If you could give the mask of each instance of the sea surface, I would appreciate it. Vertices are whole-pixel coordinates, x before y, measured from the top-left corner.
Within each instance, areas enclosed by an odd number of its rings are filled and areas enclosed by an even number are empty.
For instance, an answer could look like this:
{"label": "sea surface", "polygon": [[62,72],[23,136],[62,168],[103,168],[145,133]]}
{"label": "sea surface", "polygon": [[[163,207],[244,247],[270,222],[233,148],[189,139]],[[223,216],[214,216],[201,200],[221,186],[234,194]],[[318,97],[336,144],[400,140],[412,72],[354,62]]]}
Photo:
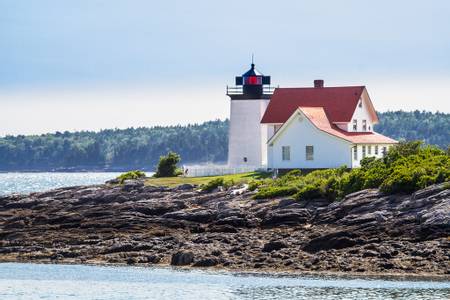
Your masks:
{"label": "sea surface", "polygon": [[0,299],[6,300],[13,299],[153,299],[182,299],[191,300],[210,299],[214,300],[227,299],[306,299],[310,300],[317,299],[325,300],[330,299],[437,299],[450,299],[450,282],[441,281],[385,279],[320,277],[314,276],[278,276],[201,271],[197,270],[180,270],[168,268],[108,267],[99,266],[56,265],[5,263],[0,265]]}
{"label": "sea surface", "polygon": [[[45,191],[56,188],[62,187],[83,185],[98,184],[104,183],[106,181],[115,178],[122,173],[108,172],[73,172],[68,173],[58,172],[41,172],[39,173],[0,173],[0,195],[5,195],[15,193],[25,193]],[[150,173],[146,175],[152,175]]]}

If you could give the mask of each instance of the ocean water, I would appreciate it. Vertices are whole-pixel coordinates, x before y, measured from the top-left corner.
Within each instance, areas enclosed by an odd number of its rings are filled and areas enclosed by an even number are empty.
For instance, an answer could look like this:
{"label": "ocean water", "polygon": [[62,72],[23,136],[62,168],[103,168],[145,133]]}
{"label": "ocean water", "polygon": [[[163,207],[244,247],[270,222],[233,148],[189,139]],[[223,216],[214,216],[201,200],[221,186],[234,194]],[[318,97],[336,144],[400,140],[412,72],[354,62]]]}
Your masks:
{"label": "ocean water", "polygon": [[58,265],[4,263],[0,266],[0,299],[112,299],[183,299],[190,300],[211,299],[215,300],[226,299],[319,299],[323,300],[332,299],[438,299],[450,299],[450,282],[444,281],[373,279],[306,276],[276,276],[192,270],[180,270],[168,268],[108,267],[98,266]]}
{"label": "ocean water", "polygon": [[115,178],[122,173],[108,172],[76,172],[72,173],[54,172],[41,172],[39,173],[0,173],[0,195],[5,195],[13,193],[25,193],[45,191],[56,188],[62,187],[83,185],[98,184],[104,183],[106,181]]}

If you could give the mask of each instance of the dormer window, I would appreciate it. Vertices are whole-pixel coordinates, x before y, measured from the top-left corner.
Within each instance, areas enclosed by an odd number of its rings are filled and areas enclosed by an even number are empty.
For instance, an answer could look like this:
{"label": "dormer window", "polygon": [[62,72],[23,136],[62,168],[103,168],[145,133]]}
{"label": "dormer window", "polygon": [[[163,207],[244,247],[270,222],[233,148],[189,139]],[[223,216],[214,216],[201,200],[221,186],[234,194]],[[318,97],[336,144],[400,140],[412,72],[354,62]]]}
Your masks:
{"label": "dormer window", "polygon": [[353,131],[357,131],[357,121],[355,118],[353,121]]}
{"label": "dormer window", "polygon": [[360,100],[358,105],[360,109],[361,107],[362,109],[362,100]]}
{"label": "dormer window", "polygon": [[367,131],[367,121],[366,120],[362,120],[362,129],[363,131]]}

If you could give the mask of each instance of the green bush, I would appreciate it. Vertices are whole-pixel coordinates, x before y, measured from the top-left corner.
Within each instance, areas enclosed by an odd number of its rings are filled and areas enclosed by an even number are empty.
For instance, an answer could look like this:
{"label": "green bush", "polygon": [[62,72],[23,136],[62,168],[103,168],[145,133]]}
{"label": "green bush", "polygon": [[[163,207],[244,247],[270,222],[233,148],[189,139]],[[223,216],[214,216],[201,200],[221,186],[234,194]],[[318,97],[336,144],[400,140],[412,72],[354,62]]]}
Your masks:
{"label": "green bush", "polygon": [[118,179],[120,184],[123,184],[125,180],[135,179],[144,178],[146,177],[146,175],[143,171],[135,170],[133,171],[129,171],[118,176],[117,179]]}
{"label": "green bush", "polygon": [[308,200],[318,198],[323,196],[323,192],[321,188],[319,186],[313,185],[307,185],[303,187],[294,195],[294,197],[295,199],[300,200]]}
{"label": "green bush", "polygon": [[180,162],[181,158],[177,153],[173,152],[170,151],[166,156],[161,156],[158,163],[157,170],[154,176],[155,177],[174,177],[182,174],[181,170],[177,168],[177,164]]}
{"label": "green bush", "polygon": [[284,176],[301,176],[302,174],[301,170],[299,169],[296,169],[292,170],[285,174]]}
{"label": "green bush", "polygon": [[226,180],[222,177],[218,177],[220,178],[215,178],[204,184],[200,186],[201,190],[204,191],[210,192],[217,188],[221,186],[222,187],[226,189],[227,189],[235,185],[236,184],[234,180],[232,179]]}
{"label": "green bush", "polygon": [[216,178],[210,181],[205,184],[204,184],[200,187],[202,191],[205,191],[210,192],[219,187],[224,185],[224,179],[221,177],[217,178]]}
{"label": "green bush", "polygon": [[323,196],[327,199],[331,201],[333,201],[340,198],[342,194],[341,187],[340,189],[341,183],[341,177],[335,176],[331,176],[333,177],[328,178],[324,185],[323,190]]}
{"label": "green bush", "polygon": [[281,196],[291,196],[297,193],[298,192],[298,188],[293,186],[267,186],[269,187],[264,187],[259,190],[257,194],[255,194],[254,198],[257,199],[273,198]]}
{"label": "green bush", "polygon": [[364,170],[360,169],[353,169],[351,172],[347,173],[343,176],[341,181],[340,190],[342,191],[342,195],[346,195],[355,192],[362,190],[364,186],[365,180],[365,174]]}
{"label": "green bush", "polygon": [[264,183],[263,182],[262,180],[253,180],[248,183],[248,188],[250,191],[254,191],[255,190]]}
{"label": "green bush", "polygon": [[369,188],[377,188],[386,193],[409,193],[433,184],[450,181],[450,158],[449,153],[434,146],[423,146],[421,142],[403,142],[391,148],[385,157],[380,159],[372,158],[364,158],[361,162],[361,168],[349,170],[345,165],[337,169],[317,170],[305,175],[301,175],[298,170],[292,171],[281,177],[274,179],[257,180],[250,185],[251,189],[259,188],[254,198],[271,198],[281,196],[292,196],[300,200],[306,199],[325,198],[331,201],[341,199],[348,194]]}
{"label": "green bush", "polygon": [[450,158],[444,151],[431,147],[426,147],[420,151],[420,153],[401,158],[393,162],[391,170],[389,174],[380,186],[380,190],[387,193],[411,192],[423,188],[432,184],[444,182],[450,180]]}

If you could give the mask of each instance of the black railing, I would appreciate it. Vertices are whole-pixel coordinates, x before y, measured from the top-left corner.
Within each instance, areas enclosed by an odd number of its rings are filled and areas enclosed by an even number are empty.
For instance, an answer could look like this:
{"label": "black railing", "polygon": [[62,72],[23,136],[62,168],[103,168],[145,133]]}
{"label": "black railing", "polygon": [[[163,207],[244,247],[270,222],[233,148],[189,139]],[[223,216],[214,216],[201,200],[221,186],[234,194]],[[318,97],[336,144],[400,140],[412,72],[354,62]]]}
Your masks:
{"label": "black railing", "polygon": [[[243,86],[227,86],[226,89],[226,94],[229,95],[242,95],[243,93]],[[263,94],[266,95],[272,95],[274,91],[277,87],[269,86],[263,86]]]}

